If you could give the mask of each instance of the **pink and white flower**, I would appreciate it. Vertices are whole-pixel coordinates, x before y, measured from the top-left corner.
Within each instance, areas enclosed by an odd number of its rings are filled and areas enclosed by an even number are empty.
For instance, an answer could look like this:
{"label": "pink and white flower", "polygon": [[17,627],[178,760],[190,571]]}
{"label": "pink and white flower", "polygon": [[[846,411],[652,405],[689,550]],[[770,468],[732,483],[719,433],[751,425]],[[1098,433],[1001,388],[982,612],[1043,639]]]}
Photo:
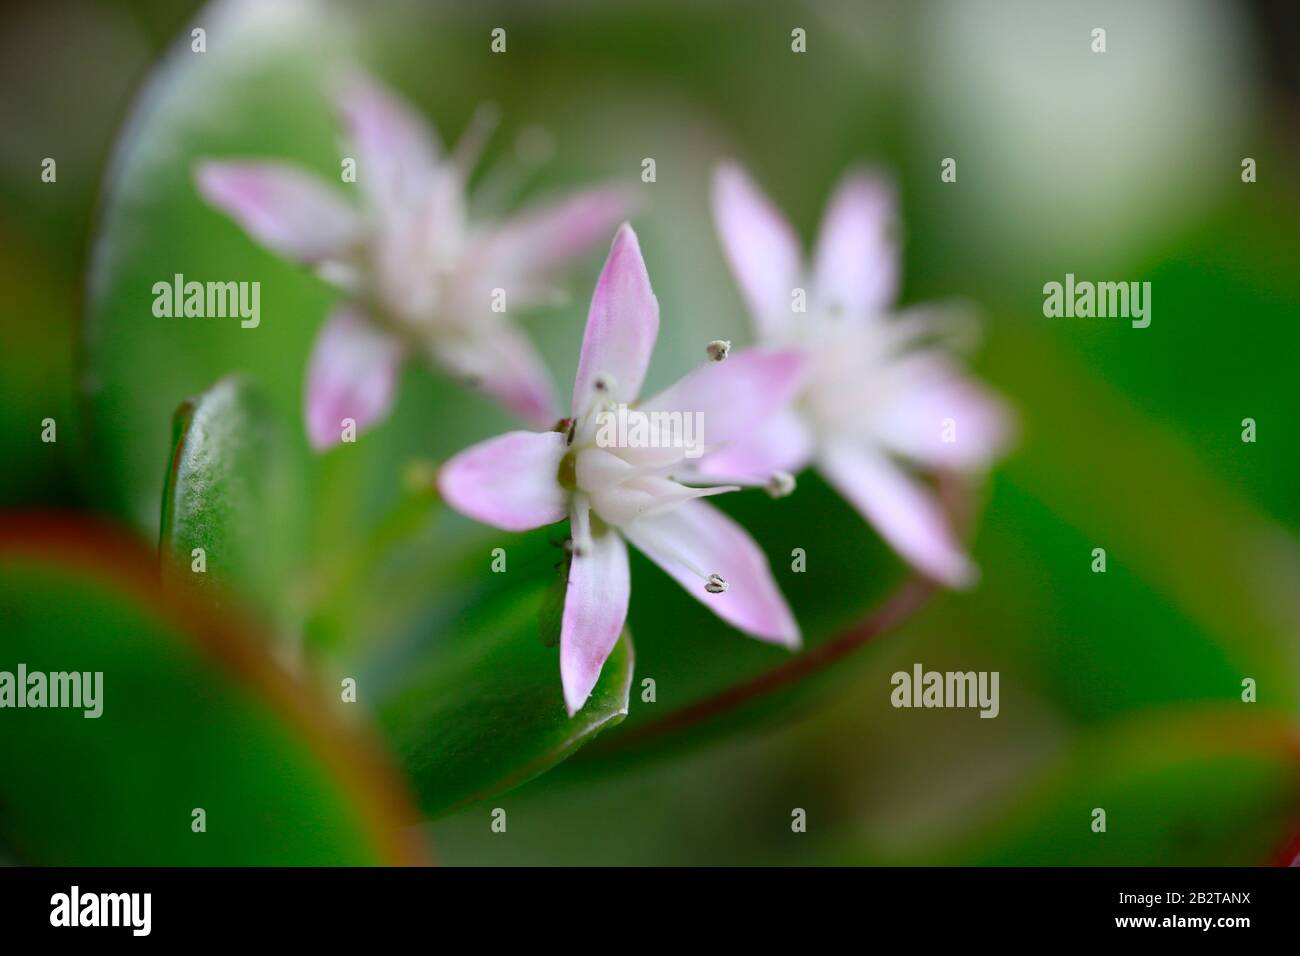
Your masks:
{"label": "pink and white flower", "polygon": [[481,389],[531,425],[553,422],[556,408],[550,377],[528,338],[507,317],[494,290],[502,290],[511,313],[551,296],[550,274],[599,243],[629,211],[625,193],[608,186],[536,204],[504,222],[471,222],[467,209],[466,183],[485,129],[476,124],[452,153],[444,154],[433,131],[409,107],[374,82],[358,75],[341,85],[337,99],[364,201],[358,204],[307,171],[275,161],[207,161],[196,172],[199,191],[209,203],[228,214],[268,249],[305,265],[347,293],[318,334],[308,366],[305,401],[308,437],[318,450],[339,442],[345,417],[362,429],[386,417],[394,399],[401,362],[412,357],[426,358],[448,373]]}
{"label": "pink and white flower", "polygon": [[952,312],[923,308],[890,315],[899,285],[899,248],[893,236],[895,201],[892,188],[879,176],[860,170],[845,175],[830,199],[810,266],[805,264],[794,229],[738,166],[726,163],[715,172],[712,207],[724,250],[763,344],[799,348],[810,364],[802,392],[786,411],[774,417],[760,433],[704,459],[702,470],[716,474],[780,470],[795,472],[811,463],[905,559],[929,577],[954,587],[972,583],[977,572],[955,537],[934,494],[903,463],[934,470],[975,471],[986,467],[1007,442],[1011,418],[1003,403],[965,374],[945,347],[954,326]]}
{"label": "pink and white flower", "polygon": [[[635,406],[658,333],[659,311],[635,233],[626,223],[617,232],[592,300],[572,396],[571,415],[550,432],[515,431],[476,445],[455,456],[440,470],[439,485],[444,499],[463,514],[504,530],[524,531],[564,520],[570,521],[571,555],[560,640],[561,676],[566,707],[571,715],[585,703],[624,627],[631,590],[626,542],[633,544],[724,620],[760,640],[795,648],[800,640],[798,625],[776,584],[764,554],[743,528],[701,498],[738,489],[735,485],[694,486],[695,464],[708,461],[712,450],[740,440],[786,403],[797,390],[803,369],[802,357],[790,350],[751,350],[702,366],[654,398]],[[699,412],[704,422],[704,457],[692,459],[695,450],[665,439],[631,447],[600,440],[602,422],[612,409],[628,405],[647,422]]]}

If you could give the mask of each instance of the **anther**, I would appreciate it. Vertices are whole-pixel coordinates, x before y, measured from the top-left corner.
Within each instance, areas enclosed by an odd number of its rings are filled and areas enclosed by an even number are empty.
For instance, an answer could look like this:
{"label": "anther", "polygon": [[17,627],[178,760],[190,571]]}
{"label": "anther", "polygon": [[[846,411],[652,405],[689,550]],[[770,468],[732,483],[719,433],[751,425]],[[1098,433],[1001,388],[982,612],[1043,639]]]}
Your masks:
{"label": "anther", "polygon": [[709,575],[704,586],[707,592],[713,594],[719,594],[728,590],[729,584],[719,575],[715,573]]}
{"label": "anther", "polygon": [[787,472],[777,471],[771,475],[765,487],[768,494],[775,499],[787,496],[795,490],[796,484],[795,478]]}
{"label": "anther", "polygon": [[720,362],[727,358],[731,348],[731,341],[718,339],[708,343],[705,350],[709,359],[714,362]]}
{"label": "anther", "polygon": [[476,108],[469,123],[452,150],[453,160],[463,175],[467,176],[469,172],[477,162],[488,139],[500,120],[501,109],[493,103],[483,102]]}
{"label": "anther", "polygon": [[572,418],[562,418],[555,423],[551,430],[565,436],[566,441],[566,445],[571,445],[574,437],[576,425],[576,419]]}

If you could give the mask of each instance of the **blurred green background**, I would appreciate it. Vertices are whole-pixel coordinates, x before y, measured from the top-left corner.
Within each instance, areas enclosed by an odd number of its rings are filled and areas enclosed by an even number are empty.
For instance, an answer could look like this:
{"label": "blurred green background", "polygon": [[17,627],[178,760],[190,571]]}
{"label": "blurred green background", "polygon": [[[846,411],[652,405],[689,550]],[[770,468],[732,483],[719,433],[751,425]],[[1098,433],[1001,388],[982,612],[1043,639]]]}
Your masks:
{"label": "blurred green background", "polygon": [[[1295,364],[1300,314],[1300,203],[1294,5],[1197,2],[420,3],[56,3],[12,4],[4,14],[0,140],[1,516],[0,669],[10,669],[38,633],[75,667],[101,639],[134,669],[172,675],[179,665],[103,591],[113,559],[83,568],[80,526],[14,516],[38,507],[91,514],[136,538],[133,562],[156,546],[176,408],[236,372],[275,418],[277,490],[230,540],[219,611],[257,622],[232,639],[282,663],[328,724],[367,736],[367,758],[336,759],[324,776],[282,715],[208,712],[220,692],[159,697],[154,720],[114,727],[113,746],[229,795],[232,819],[257,804],[303,821],[304,841],[270,845],[258,827],[230,827],[221,850],[125,848],[106,838],[128,812],[139,827],[166,811],[133,799],[155,786],[124,757],[67,778],[42,769],[59,747],[93,748],[93,721],[67,720],[38,748],[0,711],[0,747],[26,783],[0,794],[0,852],[20,862],[371,862],[401,855],[357,846],[355,781],[375,760],[396,765],[395,786],[421,809],[380,814],[410,844],[446,863],[1251,864],[1277,861],[1300,825],[1300,418]],[[975,493],[972,549],[984,576],[971,593],[939,595],[897,628],[829,669],[707,720],[664,720],[787,664],[787,655],[721,626],[647,561],[634,557],[630,639],[610,663],[586,725],[560,720],[557,656],[536,637],[536,612],[554,575],[556,529],[506,536],[442,511],[410,476],[512,423],[505,415],[418,367],[404,373],[396,416],[355,444],[313,458],[302,435],[301,382],[309,345],[334,293],[314,278],[264,252],[194,195],[190,171],[200,156],[276,156],[334,177],[343,148],[323,90],[332,68],[357,60],[413,101],[452,143],[482,101],[499,105],[503,119],[483,165],[509,175],[519,136],[543,128],[556,147],[509,204],[603,178],[638,189],[637,227],[664,318],[646,393],[692,368],[705,340],[751,336],[708,215],[709,171],[722,157],[742,161],[811,243],[827,194],[844,167],[864,160],[891,169],[901,186],[905,237],[903,304],[959,298],[977,304],[985,323],[975,368],[1016,407],[1022,434],[1014,452]],[[764,543],[813,649],[824,645],[892,594],[907,572],[856,516],[811,475],[789,500],[737,494],[722,502]],[[1001,716],[890,708],[890,675],[917,662],[929,669],[1001,672]],[[151,285],[174,275],[262,282],[262,326],[153,317]],[[1153,322],[1043,318],[1042,286],[1070,272],[1082,279],[1152,282]],[[526,317],[559,383],[571,380],[599,252],[571,275],[571,300]],[[185,707],[214,742],[211,760],[173,766],[184,735],[150,727]],[[43,792],[80,786],[108,789],[118,810],[87,820]],[[342,677],[358,680],[358,704],[333,704]],[[205,687],[216,678],[186,665],[180,687]],[[791,547],[808,550],[808,574],[787,573]],[[508,574],[487,573],[491,548],[509,551]],[[317,803],[275,799],[305,785],[320,791]],[[507,53],[489,52],[492,28],[507,29]],[[193,25],[207,30],[207,53],[189,50]],[[57,158],[57,183],[41,182],[42,158]],[[642,158],[656,159],[657,182],[639,182]],[[940,182],[943,158],[957,159],[958,182]],[[57,419],[58,443],[40,442],[44,418]],[[1092,28],[1107,29],[1107,52],[1090,51]],[[790,52],[793,28],[807,31],[807,54]],[[1257,160],[1258,182],[1241,182],[1242,158]],[[1095,547],[1107,549],[1107,573],[1090,571]],[[1107,809],[1107,833],[1091,831],[1094,807]],[[1258,683],[1258,701],[1241,702],[1242,679]],[[505,834],[489,827],[495,807],[509,814]],[[807,833],[791,832],[794,809],[807,811]],[[60,624],[52,606],[81,609]],[[1248,416],[1259,440],[1240,440]]]}

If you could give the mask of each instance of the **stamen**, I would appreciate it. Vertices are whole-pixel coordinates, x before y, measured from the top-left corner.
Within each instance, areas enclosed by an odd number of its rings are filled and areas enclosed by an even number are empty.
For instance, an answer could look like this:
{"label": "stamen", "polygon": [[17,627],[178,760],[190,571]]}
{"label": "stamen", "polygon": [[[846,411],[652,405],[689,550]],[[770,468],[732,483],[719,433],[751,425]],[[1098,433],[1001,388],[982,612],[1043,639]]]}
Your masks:
{"label": "stamen", "polygon": [[583,410],[578,414],[569,444],[584,447],[593,444],[600,425],[600,412],[605,410],[614,411],[614,404],[607,394],[593,387],[593,395]]}
{"label": "stamen", "polygon": [[[706,590],[711,576],[705,572],[693,561],[686,556],[668,540],[661,540],[656,543],[656,547],[665,559],[676,564],[706,583]],[[719,576],[718,580],[723,581]]]}
{"label": "stamen", "polygon": [[571,538],[571,552],[574,557],[581,557],[589,553],[593,545],[591,537],[590,516],[590,504],[585,496],[575,496],[573,502],[570,514]]}
{"label": "stamen", "polygon": [[529,185],[538,169],[549,161],[554,152],[554,141],[543,127],[527,127],[517,136],[512,153],[500,157],[482,175],[475,191],[475,206],[484,213],[499,216],[514,203],[525,188]]}
{"label": "stamen", "polygon": [[470,172],[477,163],[489,138],[498,124],[500,117],[500,109],[494,104],[486,101],[477,107],[468,124],[453,149],[452,159],[464,179],[468,179]]}
{"label": "stamen", "polygon": [[771,475],[766,485],[766,491],[774,499],[782,498],[789,495],[795,490],[796,484],[795,478],[787,472],[777,471]]}
{"label": "stamen", "polygon": [[[741,486],[733,485],[697,487],[682,485],[680,493],[673,495],[662,495],[657,503],[646,508],[641,513],[641,517],[651,517],[672,510],[687,501],[699,498],[739,491]],[[693,571],[701,577],[708,577],[705,573],[692,567]]]}
{"label": "stamen", "polygon": [[704,586],[707,592],[713,594],[718,594],[726,592],[729,586],[727,582],[719,575],[715,573],[709,575]]}
{"label": "stamen", "polygon": [[714,362],[720,362],[724,360],[728,357],[731,347],[731,340],[719,340],[710,341],[706,346],[706,353],[709,359]]}

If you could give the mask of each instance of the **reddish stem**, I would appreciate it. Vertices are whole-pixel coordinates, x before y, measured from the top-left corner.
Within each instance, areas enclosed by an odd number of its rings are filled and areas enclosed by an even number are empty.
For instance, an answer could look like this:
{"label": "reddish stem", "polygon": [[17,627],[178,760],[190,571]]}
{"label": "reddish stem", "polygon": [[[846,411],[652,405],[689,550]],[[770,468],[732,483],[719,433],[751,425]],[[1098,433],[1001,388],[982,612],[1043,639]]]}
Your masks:
{"label": "reddish stem", "polygon": [[632,729],[618,736],[610,748],[596,748],[611,753],[689,727],[743,706],[820,671],[850,654],[874,638],[890,630],[919,609],[938,587],[918,574],[908,578],[888,600],[854,627],[822,645],[789,660],[786,664],[652,721]]}

